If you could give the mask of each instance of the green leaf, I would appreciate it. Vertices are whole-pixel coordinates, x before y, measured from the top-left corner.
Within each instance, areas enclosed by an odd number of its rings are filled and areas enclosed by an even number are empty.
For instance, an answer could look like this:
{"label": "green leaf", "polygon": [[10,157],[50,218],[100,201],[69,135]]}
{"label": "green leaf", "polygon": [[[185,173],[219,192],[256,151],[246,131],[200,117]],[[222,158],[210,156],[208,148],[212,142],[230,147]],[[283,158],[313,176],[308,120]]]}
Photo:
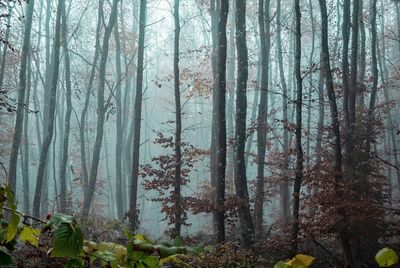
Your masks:
{"label": "green leaf", "polygon": [[143,259],[143,264],[144,264],[146,268],[158,268],[159,258],[158,256],[148,256],[144,261]]}
{"label": "green leaf", "polygon": [[48,226],[50,226],[56,228],[62,224],[65,223],[76,225],[76,220],[73,216],[65,215],[60,213],[56,213],[58,214],[53,215],[49,221],[48,222]]}
{"label": "green leaf", "polygon": [[19,223],[20,219],[20,216],[14,213],[12,213],[10,219],[8,226],[7,236],[6,237],[6,241],[7,243],[13,240],[15,237],[17,233]]}
{"label": "green leaf", "polygon": [[52,252],[52,256],[57,257],[75,257],[79,255],[82,250],[83,246],[83,236],[82,232],[79,227],[75,227],[68,223],[63,223],[59,224],[61,225],[55,230],[53,239],[52,244],[53,248]]}
{"label": "green leaf", "polygon": [[9,254],[5,252],[1,249],[0,250],[0,265],[5,265],[3,266],[10,265],[14,264],[14,262],[12,258]]}
{"label": "green leaf", "polygon": [[397,254],[393,249],[386,247],[382,249],[376,254],[375,259],[379,266],[380,267],[389,267],[398,263],[399,262],[399,258]]}
{"label": "green leaf", "polygon": [[72,259],[70,260],[65,264],[64,268],[82,268],[84,267],[82,263],[83,262],[78,259]]}
{"label": "green leaf", "polygon": [[174,240],[174,245],[177,247],[182,247],[184,246],[184,242],[182,238],[180,236],[176,236]]}
{"label": "green leaf", "polygon": [[274,265],[274,268],[289,268],[290,266],[284,261],[280,261]]}
{"label": "green leaf", "polygon": [[24,226],[19,236],[19,238],[22,242],[23,241],[30,243],[30,244],[35,246],[38,247],[38,245],[40,230],[38,229],[36,229],[29,226]]}
{"label": "green leaf", "polygon": [[12,210],[16,210],[17,208],[17,206],[14,194],[9,185],[6,185],[4,189],[5,189],[5,192],[8,203],[8,205]]}
{"label": "green leaf", "polygon": [[117,257],[113,252],[106,250],[102,251],[96,251],[92,253],[92,257],[93,256],[97,258],[102,261],[109,262],[116,261],[117,259]]}

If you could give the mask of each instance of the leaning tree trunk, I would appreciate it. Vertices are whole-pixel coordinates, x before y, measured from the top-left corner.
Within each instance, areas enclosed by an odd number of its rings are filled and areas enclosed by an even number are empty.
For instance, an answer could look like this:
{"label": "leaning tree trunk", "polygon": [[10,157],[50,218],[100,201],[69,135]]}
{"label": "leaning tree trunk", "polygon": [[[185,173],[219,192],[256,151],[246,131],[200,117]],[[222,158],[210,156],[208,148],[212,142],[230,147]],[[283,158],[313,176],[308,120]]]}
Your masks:
{"label": "leaning tree trunk", "polygon": [[[328,34],[328,18],[326,4],[326,0],[319,0],[321,13],[321,42],[322,64],[324,70],[325,80],[330,106],[332,126],[332,130],[335,137],[334,158],[335,156],[334,168],[335,174],[335,188],[336,194],[339,199],[343,198],[343,195],[339,185],[343,183],[342,164],[341,139],[340,129],[339,116],[333,82],[333,80],[329,57]],[[339,231],[339,236],[342,247],[348,263],[352,263],[352,254],[350,244],[347,236],[345,211],[339,210],[338,212],[341,218],[341,222],[340,226],[342,226]]]}
{"label": "leaning tree trunk", "polygon": [[54,130],[54,126],[56,105],[56,101],[58,78],[60,59],[61,33],[61,21],[62,11],[64,8],[64,0],[59,0],[57,6],[56,20],[55,29],[55,37],[53,47],[53,68],[52,72],[50,92],[49,101],[49,110],[47,111],[48,115],[47,128],[44,139],[40,155],[38,171],[37,176],[35,193],[33,207],[33,213],[35,217],[40,217],[40,212],[42,197],[42,190],[47,163],[48,151],[52,141]]}
{"label": "leaning tree trunk", "polygon": [[117,15],[118,7],[118,0],[113,0],[111,12],[108,24],[105,31],[103,38],[103,44],[101,53],[99,75],[99,86],[97,94],[98,105],[97,114],[97,122],[96,137],[94,147],[93,156],[90,174],[87,188],[85,190],[82,215],[82,220],[88,217],[92,200],[94,195],[97,178],[98,167],[100,159],[101,148],[103,136],[104,128],[105,115],[106,109],[104,101],[104,96],[106,77],[106,68],[108,56],[109,46],[109,42],[113,27],[114,27]]}
{"label": "leaning tree trunk", "polygon": [[138,226],[137,209],[137,197],[139,169],[140,145],[141,120],[142,108],[143,82],[144,60],[144,47],[146,16],[146,12],[147,0],[141,0],[140,3],[139,34],[139,40],[138,55],[137,68],[136,91],[134,111],[134,129],[132,161],[131,188],[130,194],[129,215],[130,226],[131,230],[136,230]]}
{"label": "leaning tree trunk", "polygon": [[235,171],[234,175],[235,179],[236,196],[238,200],[238,211],[241,235],[242,242],[245,248],[250,248],[254,241],[254,229],[250,209],[248,189],[247,184],[245,159],[246,131],[247,97],[246,94],[248,75],[248,53],[246,41],[246,4],[245,0],[236,0],[236,33],[237,55],[237,60],[238,64],[237,71],[236,109],[235,140]]}
{"label": "leaning tree trunk", "polygon": [[[86,161],[85,134],[85,129],[87,112],[89,107],[90,96],[92,91],[93,84],[95,76],[100,49],[100,35],[96,34],[94,58],[91,71],[89,76],[89,80],[87,90],[85,96],[84,106],[83,107],[80,118],[79,130],[80,138],[80,151],[81,163],[83,182],[83,189],[86,190],[88,182],[88,170]],[[103,12],[102,8],[103,4],[103,0],[99,1],[99,7],[98,11],[97,20],[96,33],[99,33],[101,28],[102,22]]]}
{"label": "leaning tree trunk", "polygon": [[34,8],[34,1],[30,1],[27,5],[26,14],[25,29],[22,49],[21,56],[21,61],[19,77],[18,104],[17,105],[16,118],[13,136],[13,140],[11,150],[8,177],[7,181],[10,185],[12,190],[15,192],[16,188],[17,166],[18,153],[22,135],[23,122],[25,105],[25,97],[27,78],[27,71],[28,61],[30,50],[30,39],[32,27],[32,20]]}
{"label": "leaning tree trunk", "polygon": [[257,240],[261,239],[263,231],[263,216],[264,194],[264,176],[266,148],[267,126],[268,100],[269,63],[270,43],[270,19],[269,14],[270,4],[270,0],[265,0],[265,5],[263,0],[259,0],[258,5],[258,19],[260,35],[261,65],[261,77],[260,98],[257,122],[257,171],[256,194],[254,209],[254,218],[255,236]]}

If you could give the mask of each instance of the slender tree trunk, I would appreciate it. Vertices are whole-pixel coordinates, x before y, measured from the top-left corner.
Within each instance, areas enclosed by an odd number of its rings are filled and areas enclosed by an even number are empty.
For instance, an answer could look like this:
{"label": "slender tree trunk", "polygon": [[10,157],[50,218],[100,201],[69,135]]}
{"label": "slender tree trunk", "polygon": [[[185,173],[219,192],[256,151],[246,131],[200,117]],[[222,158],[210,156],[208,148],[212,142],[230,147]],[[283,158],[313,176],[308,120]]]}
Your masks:
{"label": "slender tree trunk", "polygon": [[[4,75],[7,58],[7,53],[9,46],[9,40],[11,28],[11,27],[8,26],[10,25],[13,11],[14,5],[11,5],[10,7],[10,1],[7,1],[8,13],[7,24],[6,31],[4,39],[2,39],[3,43],[3,49],[1,53],[0,75],[0,89],[4,88],[3,87]],[[26,32],[26,27],[25,30]]]}
{"label": "slender tree trunk", "polygon": [[288,162],[289,145],[288,120],[288,103],[287,86],[285,78],[283,63],[282,39],[281,34],[281,0],[277,0],[276,20],[276,24],[277,38],[276,37],[278,63],[279,67],[280,81],[283,93],[282,99],[283,103],[283,153],[284,157],[283,164],[283,176],[282,181],[280,184],[280,191],[281,203],[282,217],[284,222],[287,223],[289,218],[289,199],[288,178],[289,160]]}
{"label": "slender tree trunk", "polygon": [[377,0],[372,0],[370,26],[371,24],[371,46],[372,68],[372,86],[369,106],[368,113],[367,134],[366,147],[366,153],[370,153],[371,147],[372,138],[370,134],[372,129],[372,126],[374,118],[374,114],[375,104],[377,96],[377,90],[379,75],[378,65],[377,58],[377,28],[376,24],[377,24],[376,20],[377,14]]}
{"label": "slender tree trunk", "polygon": [[86,155],[85,140],[86,140],[85,135],[85,130],[87,113],[89,106],[90,97],[92,90],[97,64],[98,59],[100,50],[100,34],[96,34],[100,33],[102,23],[103,11],[102,7],[103,5],[103,0],[100,0],[99,3],[97,19],[95,47],[94,58],[93,63],[89,77],[89,80],[87,90],[85,96],[84,106],[81,113],[80,120],[80,126],[79,130],[80,138],[80,148],[81,164],[83,180],[83,188],[85,192],[88,182],[88,170],[86,161],[87,157]]}
{"label": "slender tree trunk", "polygon": [[35,217],[39,217],[42,199],[42,191],[45,184],[44,178],[47,164],[48,151],[52,141],[54,130],[54,122],[56,106],[56,101],[58,78],[60,59],[61,33],[61,14],[64,7],[64,0],[59,0],[57,6],[56,20],[55,29],[55,35],[53,53],[53,64],[52,77],[49,100],[48,120],[47,124],[47,130],[44,139],[41,151],[37,176],[36,185],[33,208],[33,213]]}
{"label": "slender tree trunk", "polygon": [[137,209],[137,196],[139,168],[140,146],[140,141],[142,109],[143,82],[144,60],[144,47],[146,20],[147,4],[147,0],[141,0],[140,3],[139,34],[139,40],[138,55],[137,68],[136,91],[134,110],[134,128],[132,162],[131,187],[130,196],[129,214],[130,226],[131,230],[136,230],[138,226]]}
{"label": "slender tree trunk", "polygon": [[267,128],[268,98],[269,67],[270,39],[270,0],[259,0],[258,5],[258,18],[260,37],[261,63],[261,88],[260,99],[258,111],[257,126],[257,171],[256,194],[254,209],[254,216],[255,234],[256,240],[262,239],[263,229],[263,216],[264,194],[265,161],[266,149]]}
{"label": "slender tree trunk", "polygon": [[180,236],[181,231],[182,219],[181,189],[181,167],[182,163],[181,144],[182,121],[180,85],[180,81],[179,60],[179,47],[180,29],[179,6],[179,0],[174,0],[174,22],[175,26],[174,35],[174,82],[175,108],[175,121],[176,125],[175,134],[175,174],[174,189],[175,215],[175,219],[174,236]]}
{"label": "slender tree trunk", "polygon": [[29,53],[28,60],[28,64],[29,64],[28,68],[27,83],[27,88],[25,101],[26,109],[24,113],[24,128],[23,126],[24,132],[24,153],[23,158],[24,162],[23,173],[23,193],[24,210],[26,214],[30,214],[30,191],[29,162],[30,164],[29,157],[29,137],[28,133],[29,119],[29,109],[30,105],[31,85],[32,70],[31,61],[31,53]]}
{"label": "slender tree trunk", "polygon": [[100,61],[99,76],[99,86],[97,94],[98,103],[97,114],[97,124],[96,135],[91,168],[89,177],[88,186],[85,190],[82,215],[82,219],[86,219],[89,214],[92,201],[94,195],[97,178],[98,167],[100,160],[101,147],[102,143],[104,128],[105,115],[107,107],[105,107],[104,90],[105,92],[106,68],[107,63],[109,48],[109,42],[112,31],[116,20],[118,8],[118,0],[113,0],[111,10],[110,18],[103,37],[103,42]]}
{"label": "slender tree trunk", "polygon": [[225,111],[226,97],[226,70],[227,48],[227,40],[226,31],[227,19],[229,11],[229,0],[221,0],[221,5],[219,13],[218,26],[218,36],[217,59],[216,103],[216,107],[214,107],[215,118],[216,138],[216,183],[215,187],[216,191],[215,196],[215,202],[214,207],[219,209],[215,212],[216,228],[216,238],[217,242],[223,242],[225,239],[225,210],[224,206],[225,202],[225,180],[226,158],[226,115]]}
{"label": "slender tree trunk", "polygon": [[292,234],[291,249],[293,253],[297,252],[298,246],[298,238],[300,222],[299,223],[300,195],[301,185],[303,178],[303,164],[302,133],[302,99],[303,89],[301,71],[301,17],[300,0],[295,0],[296,27],[295,28],[296,35],[295,54],[295,72],[297,93],[296,108],[296,128],[295,132],[296,136],[296,161],[295,178],[293,196],[294,203],[293,206],[293,225]]}
{"label": "slender tree trunk", "polygon": [[358,97],[357,106],[361,108],[365,107],[364,106],[364,101],[365,103],[364,96],[366,87],[365,83],[366,61],[366,34],[365,25],[363,17],[363,10],[364,0],[360,0],[360,6],[358,15],[360,31],[360,52],[358,56],[359,72],[358,78],[359,84],[358,91],[357,93]]}
{"label": "slender tree trunk", "polygon": [[121,46],[119,30],[118,15],[117,15],[114,29],[114,33],[116,50],[116,64],[117,78],[116,93],[115,91],[116,99],[116,136],[115,159],[116,185],[116,195],[117,215],[118,219],[122,222],[124,215],[123,206],[122,183],[122,145],[122,137],[123,133],[122,124],[122,119],[121,80],[122,76],[121,67]]}
{"label": "slender tree trunk", "polygon": [[61,211],[65,212],[67,208],[66,206],[67,204],[66,195],[67,191],[66,174],[67,165],[68,161],[69,147],[70,123],[71,116],[72,110],[72,88],[71,84],[70,61],[68,46],[67,19],[65,8],[63,8],[62,13],[62,38],[64,54],[65,66],[65,73],[66,105],[66,109],[64,125],[63,138],[62,157],[60,169],[60,205]]}
{"label": "slender tree trunk", "polygon": [[[339,115],[336,101],[336,97],[334,89],[333,80],[329,57],[328,34],[328,18],[326,4],[326,0],[319,0],[321,13],[321,43],[322,63],[326,80],[325,81],[330,105],[331,114],[332,128],[335,138],[334,156],[335,156],[334,168],[335,174],[335,192],[339,199],[344,198],[339,187],[343,180],[342,169],[342,163],[341,140],[340,130]],[[339,237],[347,262],[352,264],[352,253],[346,230],[346,219],[344,210],[340,210],[339,213],[342,223],[339,232]]]}
{"label": "slender tree trunk", "polygon": [[27,80],[27,73],[28,61],[30,50],[30,41],[32,25],[32,20],[34,8],[34,1],[30,1],[27,5],[25,17],[25,29],[22,49],[21,56],[21,61],[19,77],[19,85],[17,105],[16,118],[13,136],[13,140],[11,150],[9,168],[8,173],[8,177],[7,181],[14,193],[16,189],[17,163],[19,148],[21,141],[23,124],[25,104],[24,105]]}

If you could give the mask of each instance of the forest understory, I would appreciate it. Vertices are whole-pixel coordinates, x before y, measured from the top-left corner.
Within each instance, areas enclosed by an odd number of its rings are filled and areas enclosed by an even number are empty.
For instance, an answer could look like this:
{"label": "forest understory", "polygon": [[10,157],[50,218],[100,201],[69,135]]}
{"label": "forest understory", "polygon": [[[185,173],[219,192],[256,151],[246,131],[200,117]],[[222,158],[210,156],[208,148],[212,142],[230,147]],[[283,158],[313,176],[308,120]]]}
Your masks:
{"label": "forest understory", "polygon": [[147,268],[170,267],[222,267],[327,268],[400,267],[400,0],[394,0],[110,0],[0,0],[0,267],[116,267]]}

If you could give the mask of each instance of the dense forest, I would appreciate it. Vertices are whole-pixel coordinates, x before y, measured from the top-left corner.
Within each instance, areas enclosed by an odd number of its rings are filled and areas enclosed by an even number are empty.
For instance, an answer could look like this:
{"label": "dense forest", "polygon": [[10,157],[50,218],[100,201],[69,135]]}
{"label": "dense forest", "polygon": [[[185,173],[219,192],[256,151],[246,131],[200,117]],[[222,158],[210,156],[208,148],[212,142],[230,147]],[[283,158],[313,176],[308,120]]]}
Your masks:
{"label": "dense forest", "polygon": [[0,0],[0,266],[17,267],[351,267],[397,267],[400,253],[400,10],[399,0],[166,0]]}

